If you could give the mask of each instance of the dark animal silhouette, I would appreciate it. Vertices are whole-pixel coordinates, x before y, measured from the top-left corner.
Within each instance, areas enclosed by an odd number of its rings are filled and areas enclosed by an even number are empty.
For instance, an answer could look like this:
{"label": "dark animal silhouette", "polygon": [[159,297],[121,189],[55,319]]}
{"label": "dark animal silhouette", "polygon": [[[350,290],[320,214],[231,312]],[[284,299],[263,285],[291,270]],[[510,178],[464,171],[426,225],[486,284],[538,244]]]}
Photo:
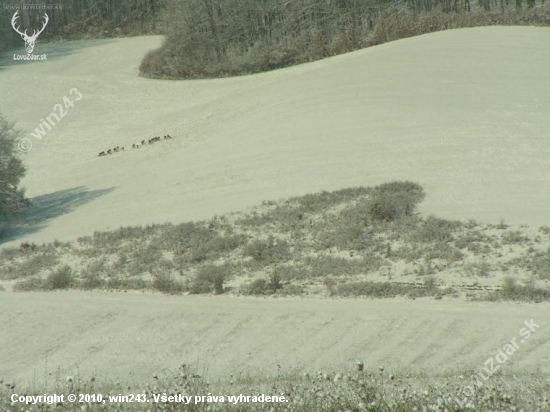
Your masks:
{"label": "dark animal silhouette", "polygon": [[[152,144],[159,141],[171,139],[173,138],[169,135],[165,135],[162,139],[161,136],[156,136],[150,139],[141,141],[141,145],[139,144],[132,144],[132,149],[137,149],[146,144],[147,140],[148,144]],[[100,152],[98,156],[100,157],[105,156],[109,154],[117,153],[125,150],[125,147],[116,146],[115,148]]]}
{"label": "dark animal silhouette", "polygon": [[20,248],[21,252],[25,252],[30,250],[33,251],[36,249],[36,244],[32,243],[32,244],[27,243],[29,242],[23,242],[25,243],[21,243]]}

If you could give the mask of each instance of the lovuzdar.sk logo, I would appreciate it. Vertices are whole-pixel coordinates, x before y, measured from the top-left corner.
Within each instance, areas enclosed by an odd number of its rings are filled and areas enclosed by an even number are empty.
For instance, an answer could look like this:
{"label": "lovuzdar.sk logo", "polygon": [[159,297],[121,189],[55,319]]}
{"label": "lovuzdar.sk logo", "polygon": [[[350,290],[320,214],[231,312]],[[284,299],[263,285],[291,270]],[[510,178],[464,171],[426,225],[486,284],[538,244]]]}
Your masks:
{"label": "lovuzdar.sk logo", "polygon": [[42,28],[39,30],[34,30],[31,36],[27,35],[27,29],[23,32],[20,31],[19,27],[16,27],[16,21],[19,16],[19,11],[16,11],[13,16],[11,23],[13,28],[22,38],[25,42],[25,47],[28,55],[20,55],[14,54],[14,60],[47,60],[46,54],[40,55],[34,55],[33,52],[37,38],[44,30],[49,20],[47,13],[44,13],[44,20]]}

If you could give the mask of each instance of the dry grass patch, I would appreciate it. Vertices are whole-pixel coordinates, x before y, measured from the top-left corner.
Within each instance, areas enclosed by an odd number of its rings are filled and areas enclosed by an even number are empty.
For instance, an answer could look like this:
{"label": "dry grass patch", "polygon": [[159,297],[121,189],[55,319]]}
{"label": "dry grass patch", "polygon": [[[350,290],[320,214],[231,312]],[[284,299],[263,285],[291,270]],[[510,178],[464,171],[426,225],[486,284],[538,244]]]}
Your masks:
{"label": "dry grass patch", "polygon": [[[253,376],[242,374],[214,381],[184,364],[177,370],[154,374],[150,381],[129,385],[94,376],[88,379],[78,376],[56,377],[55,381],[43,383],[54,390],[48,391],[36,386],[31,390],[21,388],[14,382],[0,382],[0,409],[16,412],[28,410],[28,406],[20,403],[11,403],[10,399],[13,394],[40,395],[51,392],[66,396],[70,394],[83,395],[100,393],[108,400],[109,395],[143,394],[149,401],[147,409],[153,411],[180,411],[183,405],[169,397],[180,394],[202,397],[197,403],[193,399],[184,409],[191,411],[293,411],[297,412],[372,411],[395,411],[400,412],[420,410],[455,411],[484,410],[513,411],[524,410],[545,412],[550,411],[548,396],[550,381],[541,374],[533,373],[516,373],[512,375],[497,372],[478,385],[474,382],[481,380],[473,370],[461,370],[435,374],[424,371],[405,372],[398,370],[387,370],[381,366],[377,368],[365,368],[363,361],[358,361],[354,368],[350,367],[343,370],[321,370],[301,373],[280,371],[276,374]],[[92,401],[85,403],[87,411],[143,411],[143,403],[104,402]],[[41,411],[76,411],[74,403],[64,402],[56,405],[41,404]],[[276,401],[254,402],[261,394],[276,397]],[[466,386],[473,386],[471,396],[464,396]],[[239,395],[248,396],[248,403],[241,397],[238,403]]]}

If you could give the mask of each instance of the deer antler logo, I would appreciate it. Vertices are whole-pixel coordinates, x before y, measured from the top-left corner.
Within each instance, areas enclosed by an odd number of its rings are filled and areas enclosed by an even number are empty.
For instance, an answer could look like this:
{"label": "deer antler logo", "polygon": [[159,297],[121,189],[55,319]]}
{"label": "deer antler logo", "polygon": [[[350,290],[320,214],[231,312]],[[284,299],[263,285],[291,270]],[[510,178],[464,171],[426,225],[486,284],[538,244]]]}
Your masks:
{"label": "deer antler logo", "polygon": [[34,30],[33,35],[29,37],[26,33],[26,29],[23,33],[18,29],[20,28],[15,26],[19,11],[16,11],[12,19],[11,23],[13,28],[17,33],[21,35],[22,38],[25,42],[25,47],[28,54],[32,53],[34,48],[36,39],[42,32],[45,28],[49,20],[48,16],[45,12],[43,27],[38,31]]}

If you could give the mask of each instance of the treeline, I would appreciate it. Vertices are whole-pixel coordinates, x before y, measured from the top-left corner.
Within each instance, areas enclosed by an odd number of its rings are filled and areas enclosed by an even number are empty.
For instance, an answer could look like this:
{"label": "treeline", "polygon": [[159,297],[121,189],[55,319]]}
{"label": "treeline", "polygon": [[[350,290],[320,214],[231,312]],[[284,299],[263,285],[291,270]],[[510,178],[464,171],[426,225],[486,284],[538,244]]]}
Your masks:
{"label": "treeline", "polygon": [[226,76],[258,72],[310,61],[405,37],[452,28],[499,24],[550,25],[550,12],[544,4],[532,0],[501,0],[263,0],[187,0],[169,3],[163,20],[167,38],[161,49],[150,52],[141,63],[140,71],[143,76],[158,78],[193,78]]}
{"label": "treeline", "polygon": [[373,29],[380,9],[391,4],[392,0],[188,0],[169,4],[164,20],[167,39],[162,48],[147,55],[141,66],[141,74],[153,77],[181,78],[219,76],[262,71],[293,64],[299,61],[309,61],[365,46],[366,35]]}
{"label": "treeline", "polygon": [[23,48],[21,37],[11,27],[12,16],[19,6],[18,26],[30,33],[42,27],[44,10],[49,14],[48,28],[40,35],[40,41],[67,40],[149,34],[166,34],[167,38],[162,48],[147,55],[140,66],[142,76],[157,78],[192,78],[225,76],[258,72],[310,61],[389,41],[439,30],[487,25],[537,25],[550,26],[550,12],[544,0],[204,0],[55,0],[53,9],[24,9],[21,0],[4,0],[0,7],[0,52],[16,47]]}
{"label": "treeline", "polygon": [[16,47],[22,47],[21,38],[12,28],[11,21],[15,12],[19,10],[18,24],[23,32],[26,28],[28,34],[32,34],[33,30],[42,28],[44,12],[48,14],[49,20],[46,30],[40,34],[40,41],[61,39],[70,40],[86,37],[96,38],[131,35],[160,33],[158,22],[161,14],[169,0],[59,0],[43,2],[54,6],[55,8],[34,9],[29,7],[42,3],[36,2],[25,7],[26,3],[19,0],[3,0],[0,6],[0,51]]}

